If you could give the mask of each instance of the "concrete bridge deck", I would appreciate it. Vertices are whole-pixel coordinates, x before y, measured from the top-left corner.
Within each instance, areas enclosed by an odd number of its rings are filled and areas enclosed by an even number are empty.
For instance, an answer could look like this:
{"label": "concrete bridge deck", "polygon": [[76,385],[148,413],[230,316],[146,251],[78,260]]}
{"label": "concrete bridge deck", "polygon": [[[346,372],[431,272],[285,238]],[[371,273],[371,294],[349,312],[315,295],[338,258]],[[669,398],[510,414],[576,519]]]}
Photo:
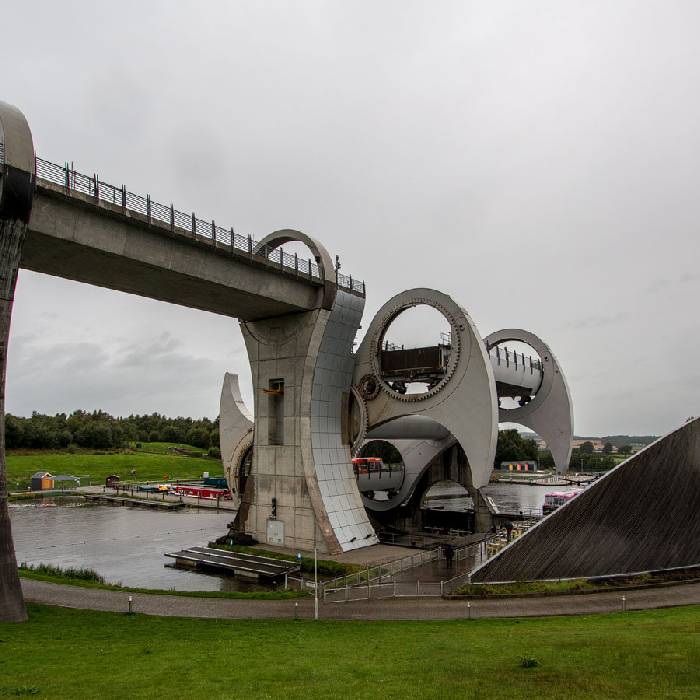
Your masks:
{"label": "concrete bridge deck", "polygon": [[[282,248],[269,249],[259,246],[255,240],[197,217],[131,192],[78,172],[68,165],[61,166],[36,157],[37,176],[31,218],[20,261],[22,268],[232,317],[245,321],[257,320],[318,308],[325,284],[318,263],[285,253]],[[364,282],[336,273],[336,285],[364,297]],[[4,147],[0,141],[0,168],[4,162]]]}

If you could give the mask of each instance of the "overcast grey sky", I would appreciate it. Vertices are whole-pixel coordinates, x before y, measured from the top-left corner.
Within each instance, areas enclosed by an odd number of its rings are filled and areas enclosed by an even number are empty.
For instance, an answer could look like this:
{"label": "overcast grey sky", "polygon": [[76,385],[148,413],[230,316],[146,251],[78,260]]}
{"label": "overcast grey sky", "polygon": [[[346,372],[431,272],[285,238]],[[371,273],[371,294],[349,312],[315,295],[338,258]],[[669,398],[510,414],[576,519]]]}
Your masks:
{"label": "overcast grey sky", "polygon": [[[698,322],[700,187],[700,4],[692,1],[366,2],[57,2],[35,1],[4,5],[0,98],[19,106],[28,117],[38,154],[114,182],[257,237],[284,226],[305,230],[342,257],[343,271],[366,279],[368,294],[363,326],[391,295],[409,287],[429,286],[450,294],[468,310],[483,336],[501,327],[525,327],[549,342],[565,370],[573,396],[577,434],[659,433],[698,413],[700,326]],[[238,371],[249,396],[249,369],[237,323],[226,318],[22,271],[18,285],[8,368],[8,410],[18,414],[100,408],[119,414],[138,412],[216,416],[223,371]]]}

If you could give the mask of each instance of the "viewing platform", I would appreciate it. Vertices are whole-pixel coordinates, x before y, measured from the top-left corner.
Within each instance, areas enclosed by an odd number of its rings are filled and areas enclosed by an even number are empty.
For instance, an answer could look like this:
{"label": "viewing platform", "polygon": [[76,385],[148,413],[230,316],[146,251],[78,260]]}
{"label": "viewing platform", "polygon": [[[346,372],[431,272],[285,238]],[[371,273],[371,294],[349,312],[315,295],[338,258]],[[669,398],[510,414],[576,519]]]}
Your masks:
{"label": "viewing platform", "polygon": [[201,547],[194,547],[173,553],[166,553],[165,557],[175,558],[175,566],[198,569],[216,570],[241,577],[270,582],[299,571],[299,565],[295,562],[239,552]]}

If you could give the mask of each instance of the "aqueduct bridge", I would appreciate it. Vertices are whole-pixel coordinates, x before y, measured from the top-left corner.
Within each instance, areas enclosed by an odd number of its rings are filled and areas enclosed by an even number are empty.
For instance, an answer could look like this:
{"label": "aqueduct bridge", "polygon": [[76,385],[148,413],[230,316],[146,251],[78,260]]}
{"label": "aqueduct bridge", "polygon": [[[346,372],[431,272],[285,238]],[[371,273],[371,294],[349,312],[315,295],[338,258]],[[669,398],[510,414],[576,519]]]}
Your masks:
{"label": "aqueduct bridge", "polygon": [[[245,320],[253,320],[314,309],[318,305],[319,289],[324,286],[318,263],[285,253],[283,249],[261,246],[249,236],[242,236],[215,223],[152,201],[149,196],[142,196],[100,181],[96,175],[86,176],[67,164],[61,166],[36,157],[36,183],[30,220],[21,254],[20,267],[31,270]],[[358,294],[364,294],[364,284],[338,273],[336,282]],[[0,164],[4,164],[4,148],[0,143]]]}

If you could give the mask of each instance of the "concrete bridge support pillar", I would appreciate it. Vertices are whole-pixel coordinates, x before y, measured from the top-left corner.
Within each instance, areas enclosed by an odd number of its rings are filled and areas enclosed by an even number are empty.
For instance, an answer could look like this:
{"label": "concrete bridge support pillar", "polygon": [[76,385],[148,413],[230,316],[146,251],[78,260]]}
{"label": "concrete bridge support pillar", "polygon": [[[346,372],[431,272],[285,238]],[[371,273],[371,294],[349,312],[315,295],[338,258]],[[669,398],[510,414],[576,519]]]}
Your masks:
{"label": "concrete bridge support pillar", "polygon": [[469,488],[469,494],[472,499],[474,506],[475,528],[475,532],[490,532],[494,524],[493,512],[489,504],[479,489],[473,488]]}
{"label": "concrete bridge support pillar", "polygon": [[301,241],[311,249],[327,282],[319,308],[309,312],[240,323],[251,364],[255,403],[253,465],[243,499],[238,527],[262,542],[307,551],[316,547],[323,553],[336,553],[370,545],[378,541],[361,500],[351,462],[348,416],[353,368],[352,346],[362,315],[365,298],[335,287],[331,257],[316,241],[298,232],[285,231],[272,234],[259,243],[272,248],[291,240]]}
{"label": "concrete bridge support pillar", "polygon": [[0,159],[0,621],[23,621],[27,619],[17,568],[7,504],[7,492],[4,437],[5,431],[5,388],[7,348],[14,295],[22,247],[25,237],[31,209],[35,177],[34,153],[31,134],[24,116],[16,109],[4,103],[0,103],[0,140],[3,144],[4,159]]}

